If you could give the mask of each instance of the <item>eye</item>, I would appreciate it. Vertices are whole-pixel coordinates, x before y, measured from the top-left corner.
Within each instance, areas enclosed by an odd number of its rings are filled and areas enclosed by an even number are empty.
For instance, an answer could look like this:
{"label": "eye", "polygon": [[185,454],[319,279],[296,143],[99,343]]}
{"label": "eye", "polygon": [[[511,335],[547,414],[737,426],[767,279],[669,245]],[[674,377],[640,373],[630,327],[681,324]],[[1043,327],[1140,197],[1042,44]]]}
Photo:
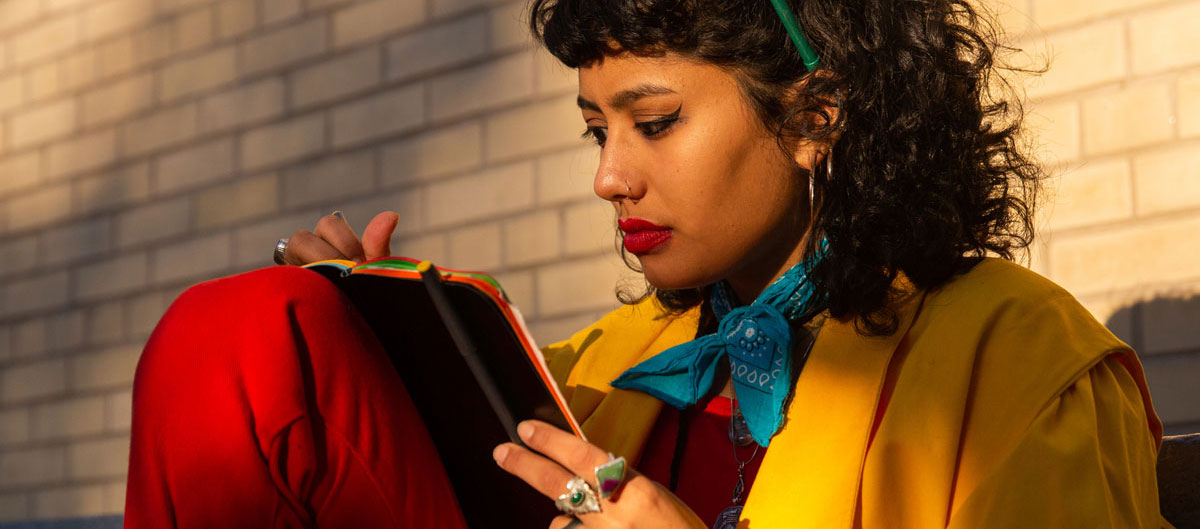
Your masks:
{"label": "eye", "polygon": [[634,124],[645,137],[652,138],[666,131],[678,121],[682,106],[680,106],[677,110],[670,114],[650,121]]}
{"label": "eye", "polygon": [[607,128],[603,127],[589,126],[581,136],[586,139],[588,138],[593,139],[598,146],[604,147],[607,137]]}

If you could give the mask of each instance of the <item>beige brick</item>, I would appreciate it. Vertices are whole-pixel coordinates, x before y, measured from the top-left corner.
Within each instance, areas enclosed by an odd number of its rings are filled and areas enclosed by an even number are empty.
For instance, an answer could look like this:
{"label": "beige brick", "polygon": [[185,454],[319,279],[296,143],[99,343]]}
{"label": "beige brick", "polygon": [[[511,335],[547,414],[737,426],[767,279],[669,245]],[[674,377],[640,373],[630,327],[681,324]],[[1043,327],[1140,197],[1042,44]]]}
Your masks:
{"label": "beige brick", "polygon": [[475,270],[484,271],[493,270],[499,267],[501,263],[501,231],[498,225],[494,223],[488,223],[463,228],[449,233],[449,255],[445,263],[446,267],[464,270]]}
{"label": "beige brick", "polygon": [[41,227],[67,218],[71,211],[71,198],[70,185],[65,183],[52,186],[43,186],[32,192],[19,197],[9,203],[7,227],[10,231],[14,231]]}
{"label": "beige brick", "polygon": [[533,42],[528,30],[527,7],[523,2],[513,2],[493,9],[489,12],[490,46],[493,50],[507,50],[533,47]]}
{"label": "beige brick", "polygon": [[300,0],[263,0],[263,23],[269,25],[289,20],[299,15],[301,11]]}
{"label": "beige brick", "polygon": [[205,47],[213,41],[215,21],[214,10],[210,7],[204,7],[184,14],[177,17],[175,21],[175,44],[178,51],[188,51]]}
{"label": "beige brick", "polygon": [[1166,284],[1200,277],[1200,249],[1192,245],[1182,245],[1177,242],[1188,240],[1200,229],[1200,219],[1194,218],[1164,220],[1069,237],[1056,238],[1051,248],[1051,278],[1076,295],[1117,291],[1149,284]]}
{"label": "beige brick", "polygon": [[1104,21],[1069,30],[1053,33],[1045,37],[1045,49],[1040,42],[1040,37],[1024,46],[1034,54],[1032,58],[1041,59],[1046,57],[1038,57],[1042,52],[1051,59],[1049,71],[1027,83],[1029,97],[1039,97],[1062,93],[1121,79],[1126,73],[1127,51],[1124,27],[1120,21]]}
{"label": "beige brick", "polygon": [[138,291],[148,284],[147,254],[143,253],[134,253],[120,256],[112,259],[90,263],[87,267],[80,268],[75,271],[74,285],[76,297],[84,301],[90,301]]}
{"label": "beige brick", "polygon": [[23,321],[15,325],[12,332],[12,356],[16,358],[25,358],[34,357],[44,354],[49,350],[48,329],[48,317],[35,317]]}
{"label": "beige brick", "polygon": [[424,122],[424,90],[420,84],[401,88],[359,100],[336,107],[332,113],[332,139],[335,147],[343,147],[415,129]]}
{"label": "beige brick", "polygon": [[240,62],[244,72],[255,73],[284,67],[305,59],[319,55],[327,49],[327,29],[324,19],[314,19],[309,21],[283,28],[247,41],[240,45]]}
{"label": "beige brick", "polygon": [[1167,140],[1173,136],[1174,118],[1169,90],[1171,86],[1163,83],[1133,86],[1117,92],[1110,92],[1086,99],[1083,104],[1084,150],[1090,154],[1098,154],[1134,148]]}
{"label": "beige brick", "polygon": [[372,47],[338,57],[298,71],[292,77],[291,101],[294,107],[301,107],[330,100],[358,92],[377,85],[380,80],[380,65],[381,57],[379,49]]}
{"label": "beige brick", "polygon": [[1196,207],[1200,204],[1200,149],[1194,144],[1186,144],[1179,147],[1138,156],[1134,160],[1135,187],[1138,213],[1143,215]]}
{"label": "beige brick", "polygon": [[488,118],[485,125],[485,135],[486,157],[489,162],[549,151],[559,148],[581,146],[582,142],[579,138],[579,133],[582,128],[575,95],[570,95],[532,104],[497,114]]}
{"label": "beige brick", "polygon": [[164,247],[154,253],[152,277],[155,283],[160,284],[187,281],[205,280],[215,278],[230,267],[232,259],[232,238],[227,232]]}
{"label": "beige brick", "polygon": [[134,66],[143,66],[160,62],[170,56],[174,51],[174,26],[168,19],[164,21],[137,31],[132,35],[133,41],[133,60]]}
{"label": "beige brick", "polygon": [[111,163],[116,159],[116,132],[112,129],[106,129],[50,146],[46,153],[47,173],[52,179],[84,171],[94,170]]}
{"label": "beige brick", "polygon": [[83,14],[84,38],[90,42],[101,38],[130,30],[140,26],[151,20],[155,13],[153,0],[107,0],[103,1],[90,2],[88,7]]}
{"label": "beige brick", "polygon": [[505,3],[509,0],[433,0],[432,5],[432,9],[434,17],[441,17],[455,14],[475,8],[482,7],[492,6]]}
{"label": "beige brick", "polygon": [[227,128],[259,122],[281,115],[285,99],[283,82],[275,78],[271,78],[252,84],[243,86],[205,98],[201,103],[200,110],[201,129],[205,131],[222,130]]}
{"label": "beige brick", "polygon": [[42,441],[67,437],[80,436],[102,432],[104,427],[104,399],[100,397],[85,397],[33,406],[31,431],[33,439]]}
{"label": "beige brick", "polygon": [[103,496],[104,488],[100,485],[74,485],[38,491],[33,494],[33,515],[38,518],[54,518],[95,516],[104,513]]}
{"label": "beige brick", "polygon": [[448,174],[476,168],[482,163],[482,125],[478,122],[470,122],[435,130],[390,145],[383,150],[382,181],[385,186],[401,185],[405,183],[436,178]]}
{"label": "beige brick", "polygon": [[0,79],[0,113],[5,113],[12,109],[20,107],[24,100],[24,91],[22,85],[22,77],[16,74]]}
{"label": "beige brick", "polygon": [[243,170],[253,170],[307,156],[322,151],[325,141],[325,128],[324,121],[320,115],[309,115],[249,131],[241,139],[241,162]]}
{"label": "beige brick", "polygon": [[53,61],[33,67],[25,72],[26,84],[26,99],[31,102],[36,102],[56,96],[61,93],[60,61]]}
{"label": "beige brick", "polygon": [[535,295],[535,274],[531,271],[492,274],[502,288],[510,303],[517,306],[526,320],[536,316]]}
{"label": "beige brick", "polygon": [[119,247],[126,248],[181,235],[189,229],[192,212],[189,197],[184,197],[156,202],[122,211],[117,218],[116,227],[116,240]]}
{"label": "beige brick", "polygon": [[593,180],[598,167],[600,150],[592,144],[563,152],[542,156],[537,163],[537,198],[539,204],[550,204],[573,200],[588,199],[598,199],[593,191]]}
{"label": "beige brick", "polygon": [[[32,234],[28,236],[17,238],[6,238],[0,245],[0,261],[7,264],[0,270],[0,276],[23,273],[32,269],[38,264],[36,260],[37,250],[37,236]],[[4,341],[0,341],[1,346]]]}
{"label": "beige brick", "polygon": [[537,288],[539,315],[558,315],[572,312],[593,311],[613,308],[618,304],[614,293],[617,282],[625,270],[624,266],[615,257],[604,257],[562,263],[537,270]]}
{"label": "beige brick", "polygon": [[511,266],[521,266],[550,260],[558,257],[560,253],[560,241],[562,237],[562,228],[559,213],[553,210],[542,210],[506,221],[503,226],[504,242],[504,264]]}
{"label": "beige brick", "polygon": [[162,69],[160,76],[159,94],[163,101],[169,101],[177,98],[202,92],[231,82],[237,78],[237,60],[236,51],[233,46],[227,46],[189,59],[172,62]]}
{"label": "beige brick", "polygon": [[133,297],[128,303],[128,329],[132,335],[138,338],[144,338],[152,331],[166,310],[167,302],[162,294],[158,292],[150,292]]}
{"label": "beige brick", "polygon": [[26,27],[38,17],[39,13],[39,2],[35,0],[17,0],[11,1],[0,2],[0,31],[7,32],[13,29]]}
{"label": "beige brick", "polygon": [[534,90],[533,52],[523,52],[485,63],[475,67],[441,76],[431,81],[432,113],[435,120],[447,119],[517,102],[532,95]]}
{"label": "beige brick", "polygon": [[65,466],[64,449],[56,447],[34,448],[16,451],[6,451],[0,455],[0,482],[8,486],[25,486],[36,485],[54,482],[63,478],[65,474]]}
{"label": "beige brick", "polygon": [[84,326],[84,315],[82,310],[74,310],[67,312],[60,312],[49,317],[47,321],[47,345],[50,351],[58,352],[79,347],[83,344]]}
{"label": "beige brick", "polygon": [[13,64],[18,66],[22,66],[63,52],[79,43],[80,27],[80,18],[72,13],[67,15],[44,21],[12,37],[9,50]]}
{"label": "beige brick", "polygon": [[1013,36],[1019,35],[1029,30],[1033,22],[1027,0],[982,0],[974,4],[976,8],[983,8],[985,13],[992,17],[998,25],[996,29],[1002,31],[1002,38],[1006,42]]}
{"label": "beige brick", "polygon": [[122,146],[126,154],[142,154],[178,144],[191,139],[197,134],[197,106],[192,103],[158,111],[148,116],[128,122],[122,126]]}
{"label": "beige brick", "polygon": [[449,251],[445,234],[430,234],[430,235],[402,238],[394,240],[392,244],[392,253],[397,256],[404,256],[417,259],[428,260],[436,264],[446,262]]}
{"label": "beige brick", "polygon": [[70,299],[67,272],[54,272],[38,275],[28,279],[10,282],[7,287],[6,292],[5,315],[8,316],[63,308]]}
{"label": "beige brick", "polygon": [[[313,210],[280,218],[272,219],[236,229],[233,234],[233,261],[235,266],[244,268],[272,266],[272,249],[279,238],[289,237],[299,229],[311,230],[321,214]],[[142,329],[147,330],[155,324],[157,317],[152,310],[147,310]]]}
{"label": "beige brick", "polygon": [[196,217],[197,227],[201,229],[228,225],[274,213],[279,210],[279,177],[274,174],[265,174],[247,178],[242,178],[230,183],[202,191],[195,197]]}
{"label": "beige brick", "polygon": [[424,3],[400,0],[376,0],[359,3],[336,12],[333,18],[334,45],[341,47],[373,39],[389,33],[412,27],[424,21],[426,16]]}
{"label": "beige brick", "polygon": [[1037,106],[1026,115],[1025,132],[1032,138],[1035,146],[1035,157],[1044,165],[1050,166],[1077,160],[1081,154],[1081,146],[1080,111],[1078,102],[1069,102]]}
{"label": "beige brick", "polygon": [[383,194],[371,194],[368,198],[346,203],[337,202],[336,207],[340,208],[357,233],[361,232],[368,222],[383,211],[393,211],[399,216],[398,225],[393,235],[402,236],[421,232],[424,224],[423,218],[422,193],[418,190]]}
{"label": "beige brick", "polygon": [[1129,28],[1132,52],[1133,73],[1143,74],[1200,62],[1200,32],[1195,31],[1193,21],[1200,17],[1200,2],[1193,1],[1165,9],[1144,12],[1130,19]]}
{"label": "beige brick", "polygon": [[309,12],[324,10],[334,6],[352,1],[353,0],[309,0],[305,3]]}
{"label": "beige brick", "polygon": [[80,49],[64,57],[60,62],[60,90],[74,90],[92,84],[95,80],[98,73],[99,57],[96,48],[89,47]]}
{"label": "beige brick", "polygon": [[371,190],[373,186],[375,170],[374,156],[369,152],[358,152],[322,160],[312,165],[298,167],[287,172],[284,177],[284,206],[289,209],[363,194]]}
{"label": "beige brick", "polygon": [[484,56],[488,52],[486,18],[483,13],[449,23],[419,30],[400,37],[388,43],[387,50],[386,76],[390,80],[404,79],[425,73],[455,66]]}
{"label": "beige brick", "polygon": [[24,147],[61,137],[75,130],[77,123],[76,119],[77,105],[74,99],[63,99],[17,113],[10,119],[10,146],[15,149]]}
{"label": "beige brick", "polygon": [[0,446],[23,443],[29,439],[30,421],[30,410],[23,407],[21,408],[14,408],[0,411]]}
{"label": "beige brick", "polygon": [[84,125],[90,127],[98,124],[122,119],[152,106],[154,102],[154,91],[153,78],[149,73],[128,77],[90,91],[82,97]]}
{"label": "beige brick", "polygon": [[576,333],[600,319],[607,311],[598,310],[575,315],[538,320],[530,323],[530,330],[538,346],[544,346],[566,340]]}
{"label": "beige brick", "polygon": [[[0,375],[0,379],[3,383],[0,387],[0,400],[7,404],[33,399],[48,397],[61,393],[65,386],[65,362],[60,359],[27,364],[15,367],[4,368]],[[0,483],[15,484],[13,480],[0,478]],[[0,457],[0,467],[4,466],[4,458],[8,453]]]}
{"label": "beige brick", "polygon": [[109,477],[120,477],[125,475],[128,467],[129,445],[129,437],[80,442],[69,445],[67,451],[68,469],[67,476],[73,479],[87,479]]}
{"label": "beige brick", "polygon": [[1049,225],[1051,229],[1061,229],[1114,221],[1133,216],[1132,183],[1128,160],[1117,159],[1089,163],[1080,168],[1067,171],[1058,178],[1056,192],[1045,208],[1051,211]]}
{"label": "beige brick", "polygon": [[123,36],[97,44],[95,48],[95,75],[102,78],[106,78],[125,73],[132,69],[135,63],[135,39],[131,36]]}
{"label": "beige brick", "polygon": [[217,36],[222,39],[233,37],[246,33],[255,27],[257,14],[257,2],[253,0],[227,0],[216,5],[217,29]]}
{"label": "beige brick", "polygon": [[1154,402],[1155,410],[1164,423],[1200,422],[1200,399],[1195,398],[1195,381],[1200,379],[1200,355],[1173,355],[1164,357],[1148,358],[1144,359],[1144,370]]}
{"label": "beige brick", "polygon": [[126,504],[126,483],[124,479],[120,479],[104,485],[104,497],[103,502],[104,513],[109,514],[123,514]]}
{"label": "beige brick", "polygon": [[1040,27],[1045,28],[1083,21],[1090,19],[1094,20],[1120,11],[1131,11],[1137,7],[1157,2],[1159,0],[1033,0],[1033,10],[1035,14],[1035,21]]}
{"label": "beige brick", "polygon": [[42,265],[59,265],[98,255],[107,251],[111,245],[111,221],[105,217],[98,219],[90,219],[39,233]]}
{"label": "beige brick", "polygon": [[587,202],[570,206],[564,214],[564,234],[565,250],[568,256],[588,255],[602,253],[616,254],[617,249],[615,220],[616,214],[611,203],[596,198]]}
{"label": "beige brick", "polygon": [[117,207],[141,201],[149,196],[150,183],[149,168],[147,164],[142,163],[95,176],[73,181],[73,199],[80,213],[84,214]]}
{"label": "beige brick", "polygon": [[534,61],[534,90],[537,95],[555,95],[567,92],[577,93],[578,77],[576,70],[567,67],[543,48],[535,49]]}
{"label": "beige brick", "polygon": [[72,390],[93,390],[109,388],[127,388],[132,383],[141,351],[141,345],[128,345],[72,356],[67,362],[67,379]]}
{"label": "beige brick", "polygon": [[[0,364],[8,363],[16,355],[13,351],[13,333],[10,325],[0,325]],[[4,444],[2,428],[0,428],[0,445]],[[0,426],[3,426],[3,413],[0,411]],[[4,295],[1,290],[0,295]]]}
{"label": "beige brick", "polygon": [[105,397],[105,423],[107,431],[116,432],[126,432],[130,430],[132,413],[131,409],[132,405],[132,395],[131,391],[122,391],[117,393],[111,394]]}
{"label": "beige brick", "polygon": [[470,221],[527,209],[533,203],[533,169],[531,163],[520,163],[486,171],[475,175],[439,182],[430,186],[427,191],[427,200],[430,224],[434,227]]}
{"label": "beige brick", "polygon": [[87,344],[94,345],[112,343],[125,338],[125,304],[121,301],[113,301],[94,306],[88,311],[86,328]]}
{"label": "beige brick", "polygon": [[1191,137],[1200,135],[1200,69],[1180,76],[1177,82],[1176,89],[1178,99],[1177,108],[1178,126],[1180,135],[1184,137]]}
{"label": "beige brick", "polygon": [[234,171],[235,157],[233,139],[225,137],[163,155],[155,164],[155,178],[156,190],[161,193],[172,193],[187,189],[191,189],[232,175]]}
{"label": "beige brick", "polygon": [[1196,295],[1199,288],[1193,284],[1185,288],[1161,294],[1141,304],[1139,315],[1143,339],[1139,353],[1143,355],[1188,352],[1200,349],[1200,328],[1195,323],[1200,317],[1200,298]]}
{"label": "beige brick", "polygon": [[13,156],[5,156],[0,159],[0,194],[7,194],[13,191],[29,187],[41,181],[41,158],[38,152],[30,152],[25,154]]}

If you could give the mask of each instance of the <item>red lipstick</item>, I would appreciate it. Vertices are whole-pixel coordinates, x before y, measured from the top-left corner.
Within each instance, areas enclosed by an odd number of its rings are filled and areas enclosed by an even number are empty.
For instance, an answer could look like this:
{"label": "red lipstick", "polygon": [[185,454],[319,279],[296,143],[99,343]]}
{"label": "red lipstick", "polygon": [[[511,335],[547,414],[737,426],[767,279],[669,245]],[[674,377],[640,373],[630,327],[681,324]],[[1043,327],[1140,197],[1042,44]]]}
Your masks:
{"label": "red lipstick", "polygon": [[624,234],[624,246],[627,251],[636,254],[643,254],[649,252],[671,238],[672,232],[670,228],[659,226],[643,219],[638,218],[618,219],[618,226]]}

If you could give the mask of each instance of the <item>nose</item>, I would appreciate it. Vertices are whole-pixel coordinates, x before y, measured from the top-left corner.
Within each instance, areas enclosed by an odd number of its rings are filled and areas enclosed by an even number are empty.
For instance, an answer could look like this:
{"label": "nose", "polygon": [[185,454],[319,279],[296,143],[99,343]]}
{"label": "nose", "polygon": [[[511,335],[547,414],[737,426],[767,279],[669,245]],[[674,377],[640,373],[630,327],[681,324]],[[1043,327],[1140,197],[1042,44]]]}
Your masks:
{"label": "nose", "polygon": [[645,191],[645,186],[643,180],[637,176],[629,157],[625,155],[610,140],[601,154],[599,165],[594,180],[594,192],[601,198],[617,204],[627,200],[635,203],[641,198]]}

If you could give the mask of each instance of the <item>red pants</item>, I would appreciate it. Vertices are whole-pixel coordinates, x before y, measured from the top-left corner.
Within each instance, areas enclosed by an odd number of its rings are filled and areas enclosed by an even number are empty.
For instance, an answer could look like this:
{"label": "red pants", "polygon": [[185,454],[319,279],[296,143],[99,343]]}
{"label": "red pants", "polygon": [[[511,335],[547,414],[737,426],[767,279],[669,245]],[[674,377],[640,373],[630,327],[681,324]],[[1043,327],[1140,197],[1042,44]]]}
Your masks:
{"label": "red pants", "polygon": [[148,342],[138,366],[133,395],[132,440],[125,520],[125,528],[452,528],[466,527],[436,450],[396,372],[362,318],[334,286],[316,273],[292,267],[276,267],[200,284],[188,290],[169,309]]}

